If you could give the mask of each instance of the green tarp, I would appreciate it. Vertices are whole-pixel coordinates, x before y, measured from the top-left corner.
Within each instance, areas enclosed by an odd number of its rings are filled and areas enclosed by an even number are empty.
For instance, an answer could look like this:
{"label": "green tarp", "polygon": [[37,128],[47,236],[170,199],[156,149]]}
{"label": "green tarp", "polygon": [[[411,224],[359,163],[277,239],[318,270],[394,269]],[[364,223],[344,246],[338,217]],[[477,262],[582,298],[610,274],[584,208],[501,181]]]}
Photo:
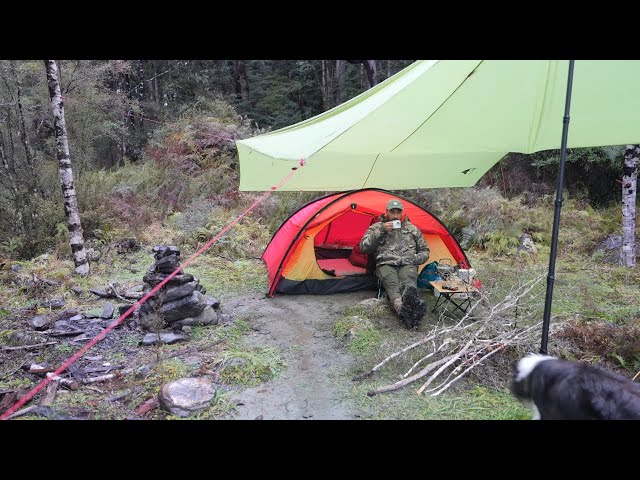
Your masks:
{"label": "green tarp", "polygon": [[[340,191],[369,187],[401,189],[472,186],[492,166],[509,152],[531,153],[543,150],[560,148],[569,61],[523,60],[442,60],[416,62],[384,82],[343,104],[318,116],[274,132],[236,142],[240,159],[240,191],[265,191],[277,184],[304,158],[307,162],[280,190]],[[568,147],[618,145],[640,142],[640,61],[610,60],[579,60],[575,62]]]}

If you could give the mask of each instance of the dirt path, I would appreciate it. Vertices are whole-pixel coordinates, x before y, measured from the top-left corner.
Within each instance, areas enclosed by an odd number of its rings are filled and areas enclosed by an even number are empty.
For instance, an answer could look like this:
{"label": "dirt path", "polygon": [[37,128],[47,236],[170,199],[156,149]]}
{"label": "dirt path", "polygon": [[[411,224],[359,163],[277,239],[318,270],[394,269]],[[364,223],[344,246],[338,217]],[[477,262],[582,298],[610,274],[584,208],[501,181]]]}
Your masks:
{"label": "dirt path", "polygon": [[246,340],[248,346],[255,347],[272,345],[280,348],[287,366],[277,378],[265,384],[238,392],[234,398],[238,404],[235,419],[346,419],[357,418],[355,409],[340,397],[338,383],[347,381],[338,375],[350,366],[349,355],[332,334],[333,325],[344,309],[372,296],[372,292],[355,292],[355,293],[320,296],[305,295],[279,296],[271,299],[261,298],[238,298],[225,301],[225,309],[232,310],[235,315],[249,315],[253,331]]}

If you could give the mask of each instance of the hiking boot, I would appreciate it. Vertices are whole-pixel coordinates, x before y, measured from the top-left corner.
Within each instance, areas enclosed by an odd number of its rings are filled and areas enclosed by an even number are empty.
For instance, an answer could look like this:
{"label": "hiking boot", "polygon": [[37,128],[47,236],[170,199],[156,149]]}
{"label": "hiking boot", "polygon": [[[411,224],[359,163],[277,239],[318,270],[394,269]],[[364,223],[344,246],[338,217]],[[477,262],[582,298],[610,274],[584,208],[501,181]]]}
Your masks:
{"label": "hiking boot", "polygon": [[402,303],[407,305],[412,311],[418,306],[419,300],[418,291],[416,287],[410,286],[411,287],[406,287],[403,293],[402,299]]}
{"label": "hiking boot", "polygon": [[423,300],[419,300],[417,305],[414,309],[413,314],[411,318],[412,323],[412,327],[417,327],[420,322],[426,313],[427,311],[427,303]]}
{"label": "hiking boot", "polygon": [[414,328],[419,322],[426,312],[426,303],[418,298],[418,291],[416,287],[410,287],[405,288],[402,299],[402,308],[399,314],[404,321],[408,328]]}

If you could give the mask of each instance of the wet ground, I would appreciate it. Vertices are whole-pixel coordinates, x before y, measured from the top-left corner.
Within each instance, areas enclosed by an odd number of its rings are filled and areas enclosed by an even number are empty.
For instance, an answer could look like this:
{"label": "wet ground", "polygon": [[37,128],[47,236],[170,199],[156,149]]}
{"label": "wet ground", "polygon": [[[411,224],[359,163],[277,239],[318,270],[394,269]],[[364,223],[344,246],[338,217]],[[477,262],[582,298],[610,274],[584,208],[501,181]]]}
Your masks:
{"label": "wet ground", "polygon": [[358,416],[356,409],[341,397],[339,383],[348,381],[341,373],[348,369],[351,361],[347,351],[332,334],[333,325],[345,308],[356,304],[360,301],[372,297],[375,293],[367,291],[323,296],[302,295],[290,296],[279,296],[269,299],[240,298],[226,301],[225,308],[233,310],[234,314],[252,316],[251,324],[253,331],[246,339],[247,346],[278,346],[288,367],[278,377],[257,387],[243,390],[237,393],[234,399],[237,404],[235,419],[352,419]]}

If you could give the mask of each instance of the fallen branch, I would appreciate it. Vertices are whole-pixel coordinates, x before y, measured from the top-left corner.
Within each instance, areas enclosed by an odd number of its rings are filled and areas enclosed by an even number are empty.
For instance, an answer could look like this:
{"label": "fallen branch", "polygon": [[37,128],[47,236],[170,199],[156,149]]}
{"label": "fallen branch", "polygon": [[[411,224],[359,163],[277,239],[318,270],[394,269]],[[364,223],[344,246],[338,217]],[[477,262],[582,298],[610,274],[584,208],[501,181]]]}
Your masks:
{"label": "fallen branch", "polygon": [[85,384],[96,383],[110,380],[117,377],[120,377],[133,372],[133,368],[128,368],[130,369],[125,369],[121,371],[116,371],[118,372],[95,377],[91,377],[83,379],[82,383]]}
{"label": "fallen branch", "polygon": [[52,373],[48,373],[46,374],[47,378],[51,378],[52,376],[52,381],[56,381],[60,383],[60,385],[61,385],[71,390],[75,390],[77,389],[79,385],[77,381],[67,379],[57,376]]}
{"label": "fallen branch", "polygon": [[46,367],[36,364],[26,365],[26,364],[21,367],[21,368],[28,371],[32,373],[42,374],[50,372],[53,372],[58,369],[54,367]]}
{"label": "fallen branch", "polygon": [[130,304],[133,304],[136,303],[129,300],[118,294],[114,286],[110,283],[108,285],[110,289],[117,298],[121,300]]}
{"label": "fallen branch", "polygon": [[111,293],[90,289],[88,291],[96,295],[101,298],[105,298],[109,299],[111,298],[115,298],[115,296]]}
{"label": "fallen branch", "polygon": [[401,350],[390,355],[383,360],[378,364],[374,366],[371,370],[360,374],[352,378],[352,381],[357,381],[365,378],[370,376],[391,360],[396,357],[404,353],[425,343],[430,340],[434,339],[437,335],[430,335],[406,347]]}
{"label": "fallen branch", "polygon": [[111,366],[90,367],[84,368],[84,373],[88,374],[89,373],[107,373],[113,370],[119,370],[124,368],[124,365],[119,365],[113,366],[109,365]]}
{"label": "fallen branch", "polygon": [[467,374],[468,372],[487,358],[502,350],[508,346],[514,343],[515,339],[521,335],[528,333],[542,324],[540,322],[528,328],[522,332],[514,336],[513,341],[508,341],[501,344],[497,346],[492,350],[478,360],[473,363],[465,370],[459,375],[447,383],[433,394],[431,396],[435,397],[444,391],[448,388],[454,383]]}
{"label": "fallen branch", "polygon": [[101,394],[104,394],[104,391],[101,390],[96,387],[88,386],[84,387],[89,390],[91,390]]}
{"label": "fallen branch", "polygon": [[40,406],[47,406],[51,405],[54,401],[57,393],[58,385],[59,385],[58,381],[51,381],[46,387],[45,394],[41,398],[38,404]]}
{"label": "fallen branch", "polygon": [[118,294],[114,286],[109,282],[107,291],[103,291],[90,289],[88,291],[101,298],[108,299],[118,298],[119,299],[130,304],[136,303],[131,301],[128,299],[138,300],[144,296],[144,292],[137,292],[128,294],[126,293],[122,295]]}
{"label": "fallen branch", "polygon": [[393,384],[381,387],[375,390],[367,392],[367,395],[370,397],[380,393],[384,393],[397,390],[411,383],[427,374],[442,364],[450,360],[454,355],[451,355],[432,363],[427,366],[422,370],[416,374],[408,378],[402,380]]}
{"label": "fallen branch", "polygon": [[32,405],[16,412],[4,418],[7,420],[21,416],[22,416],[29,413],[39,407],[36,405]]}
{"label": "fallen branch", "polygon": [[36,276],[34,272],[32,276],[33,283],[36,285],[40,283],[51,286],[59,286],[63,283],[57,281],[49,280],[45,278],[41,278]]}
{"label": "fallen branch", "polygon": [[48,331],[46,334],[49,336],[56,337],[71,336],[75,335],[76,336],[83,334],[86,332],[83,330],[76,330],[72,331]]}
{"label": "fallen branch", "polygon": [[59,342],[53,341],[51,342],[46,342],[37,344],[20,346],[2,347],[1,348],[2,351],[11,351],[25,349],[29,349],[36,348],[49,345],[54,345],[58,343]]}
{"label": "fallen branch", "polygon": [[[105,400],[108,402],[112,402],[120,400],[126,397],[132,393],[132,390],[126,390],[126,391],[117,395],[110,397]],[[89,388],[91,387],[86,387]]]}
{"label": "fallen branch", "polygon": [[[474,304],[470,308],[461,319],[452,326],[445,324],[450,320],[441,315],[440,323],[423,338],[391,354],[368,371],[358,375],[352,380],[358,380],[369,376],[393,359],[419,346],[426,350],[425,355],[413,364],[400,381],[367,392],[368,396],[397,390],[429,374],[427,381],[417,390],[418,394],[435,392],[432,396],[438,395],[462,378],[471,370],[482,363],[486,359],[512,345],[521,343],[530,339],[530,333],[539,328],[540,324],[531,325],[535,309],[526,309],[525,305],[533,299],[532,290],[545,276],[541,276],[513,287],[503,299],[492,305],[484,296]],[[482,303],[486,308],[481,315],[470,316],[471,311]],[[522,314],[513,319],[513,306],[518,306]],[[524,328],[516,326],[523,322],[531,326]],[[419,372],[409,376],[419,366],[424,366]],[[424,362],[430,362],[425,367]],[[437,386],[431,386],[437,381]],[[436,341],[439,336],[442,340]]]}
{"label": "fallen branch", "polygon": [[451,343],[453,341],[450,339],[446,339],[436,350],[435,347],[435,343],[434,346],[434,352],[431,353],[416,362],[403,376],[403,378],[405,378],[420,364],[427,359],[431,357],[437,353],[443,348],[447,345]]}
{"label": "fallen branch", "polygon": [[451,355],[449,360],[437,370],[417,392],[419,394],[431,383],[435,380],[439,374],[460,358],[469,348],[473,342],[473,339],[467,342],[467,343],[458,353]]}

